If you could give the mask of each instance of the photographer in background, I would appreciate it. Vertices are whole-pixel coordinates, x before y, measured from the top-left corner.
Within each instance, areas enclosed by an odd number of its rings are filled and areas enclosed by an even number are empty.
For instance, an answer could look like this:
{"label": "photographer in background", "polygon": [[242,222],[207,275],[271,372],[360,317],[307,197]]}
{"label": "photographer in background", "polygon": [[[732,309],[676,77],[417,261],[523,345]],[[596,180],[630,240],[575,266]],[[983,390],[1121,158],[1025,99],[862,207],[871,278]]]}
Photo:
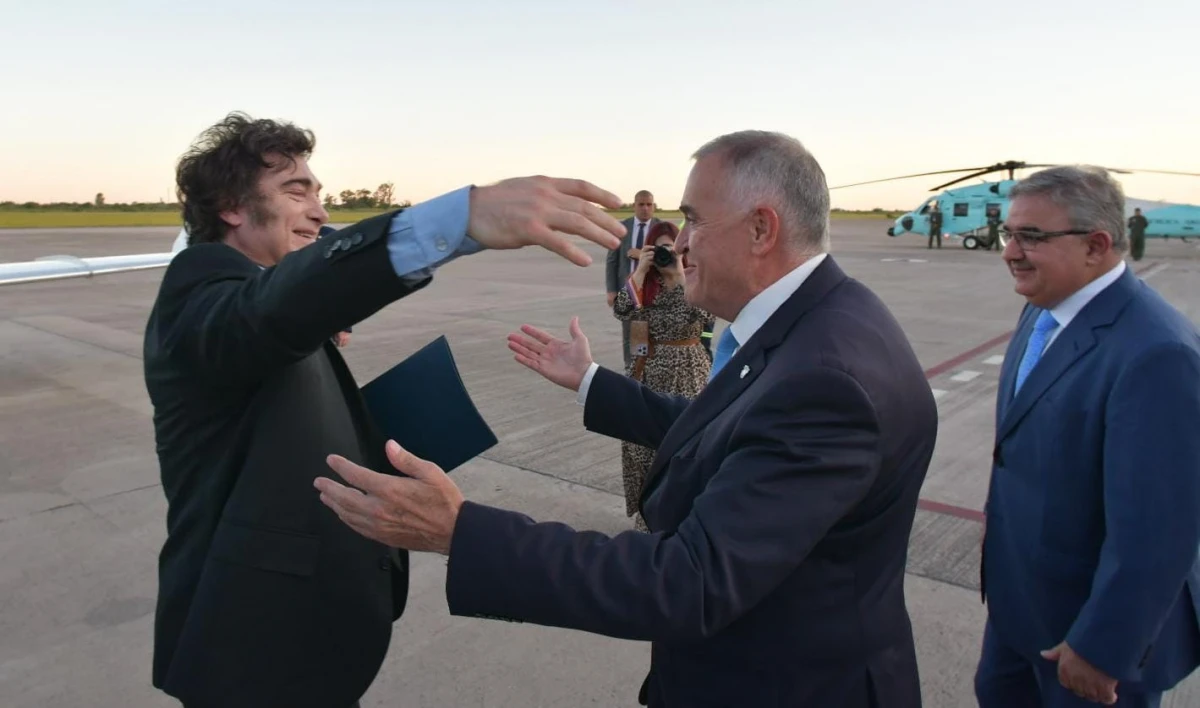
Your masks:
{"label": "photographer in background", "polygon": [[[638,265],[614,299],[613,310],[615,318],[629,323],[632,358],[625,373],[657,392],[695,398],[706,384],[711,366],[711,357],[701,339],[704,330],[711,332],[715,317],[706,311],[689,305],[685,300],[681,261],[673,249],[679,229],[672,222],[660,221],[652,226],[647,234],[645,245],[637,255]],[[638,510],[638,501],[643,483],[654,456],[655,450],[622,441],[622,470],[627,515],[635,517],[635,526],[640,530],[647,530]]]}

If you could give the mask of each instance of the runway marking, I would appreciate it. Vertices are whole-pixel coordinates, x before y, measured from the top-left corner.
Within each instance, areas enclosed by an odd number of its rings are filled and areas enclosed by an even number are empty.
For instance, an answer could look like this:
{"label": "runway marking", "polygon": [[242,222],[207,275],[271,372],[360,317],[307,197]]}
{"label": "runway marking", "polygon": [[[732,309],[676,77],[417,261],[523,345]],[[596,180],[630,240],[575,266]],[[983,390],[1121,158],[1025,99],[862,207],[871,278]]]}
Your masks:
{"label": "runway marking", "polygon": [[1004,360],[1004,355],[995,355],[985,359],[982,363],[990,365],[998,366],[1002,364]]}
{"label": "runway marking", "polygon": [[1010,331],[989,340],[973,348],[951,358],[925,371],[926,378],[931,379],[999,345],[1008,341],[1014,331]]}
{"label": "runway marking", "polygon": [[951,516],[981,523],[985,520],[984,512],[967,508],[924,499],[919,499],[918,504],[918,509],[940,514]]}
{"label": "runway marking", "polygon": [[[927,381],[1009,340],[1014,333],[1015,329],[1002,334],[936,365],[925,371]],[[980,522],[984,521],[983,511],[933,501],[921,498],[918,502],[918,508],[928,511]],[[1134,274],[1144,280],[1154,276],[1169,267],[1169,262],[1147,263],[1141,270],[1134,270]],[[988,362],[999,359],[998,363],[1003,361],[1003,355],[997,355],[989,358]],[[935,400],[945,393],[939,394],[940,389],[934,389]]]}
{"label": "runway marking", "polygon": [[938,389],[931,389],[935,400],[939,399],[948,393],[948,390]]}
{"label": "runway marking", "polygon": [[1143,279],[1147,279],[1166,269],[1170,266],[1170,262],[1163,262],[1152,265],[1137,273],[1136,274]]}
{"label": "runway marking", "polygon": [[968,382],[976,378],[981,375],[981,372],[976,371],[964,370],[951,377],[950,380],[958,382]]}

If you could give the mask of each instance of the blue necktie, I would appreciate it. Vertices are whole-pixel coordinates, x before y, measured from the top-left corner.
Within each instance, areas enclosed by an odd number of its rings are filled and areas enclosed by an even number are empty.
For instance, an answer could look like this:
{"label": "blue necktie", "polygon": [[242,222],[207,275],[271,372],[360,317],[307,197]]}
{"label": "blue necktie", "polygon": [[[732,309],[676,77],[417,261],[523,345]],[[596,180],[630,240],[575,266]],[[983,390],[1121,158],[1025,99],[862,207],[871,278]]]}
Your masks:
{"label": "blue necktie", "polygon": [[1019,365],[1014,394],[1015,396],[1028,376],[1040,359],[1051,332],[1059,325],[1048,310],[1043,310],[1036,320],[1023,357]]}
{"label": "blue necktie", "polygon": [[710,372],[709,381],[713,379],[722,367],[729,361],[739,344],[732,331],[732,327],[726,327],[718,341],[717,347]]}

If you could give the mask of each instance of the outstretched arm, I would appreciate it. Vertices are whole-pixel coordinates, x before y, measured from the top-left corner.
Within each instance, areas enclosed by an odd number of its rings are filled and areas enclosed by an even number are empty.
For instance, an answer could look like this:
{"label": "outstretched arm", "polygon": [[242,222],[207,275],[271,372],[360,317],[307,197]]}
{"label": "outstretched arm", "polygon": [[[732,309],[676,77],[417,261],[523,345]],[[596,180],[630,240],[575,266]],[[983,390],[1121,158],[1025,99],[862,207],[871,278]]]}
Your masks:
{"label": "outstretched arm", "polygon": [[159,342],[180,352],[214,374],[234,380],[255,380],[274,368],[306,357],[331,338],[390,303],[428,285],[434,269],[457,256],[481,251],[481,246],[466,235],[469,189],[464,189],[420,205],[361,221],[284,257],[276,266],[259,270],[230,247],[220,244],[199,245],[179,253],[164,279],[163,290],[176,290],[168,302],[179,303],[176,310],[160,317],[167,330]]}
{"label": "outstretched arm", "polygon": [[386,231],[393,214],[367,220],[346,231],[337,242],[331,237],[286,255],[275,267],[260,269],[234,249],[223,244],[198,244],[179,253],[168,268],[162,284],[163,295],[148,330],[147,346],[165,349],[221,380],[244,382],[260,380],[270,370],[305,358],[342,330],[369,317],[385,305],[427,285],[432,275],[418,271],[398,278],[388,256]]}
{"label": "outstretched arm", "polygon": [[509,334],[508,343],[518,362],[537,372],[550,381],[577,393],[577,403],[585,405],[584,422],[588,429],[610,436],[655,448],[672,423],[690,403],[686,398],[659,394],[624,376],[600,367],[592,358],[588,341],[575,316],[570,323],[571,341],[561,340],[536,327],[523,325],[520,333]]}
{"label": "outstretched arm", "polygon": [[834,370],[809,370],[782,380],[739,421],[720,465],[675,533],[648,534],[630,531],[613,537],[594,531],[576,531],[560,523],[536,523],[522,514],[464,501],[453,482],[432,464],[403,456],[389,444],[391,461],[406,477],[378,474],[337,458],[329,462],[359,493],[324,478],[316,481],[322,500],[357,532],[392,546],[448,553],[447,600],[454,615],[501,617],[631,639],[663,641],[689,641],[712,636],[750,611],[792,573],[828,533],[852,512],[877,478],[880,463],[878,422],[866,393],[850,376]]}
{"label": "outstretched arm", "polygon": [[587,265],[592,259],[566,235],[578,235],[609,248],[616,248],[623,226],[591,202],[612,205],[620,199],[584,181],[533,177],[507,180],[483,188],[468,187],[421,205],[366,220],[283,257],[277,265],[260,271],[232,248],[218,243],[183,250],[168,269],[163,286],[168,305],[154,320],[163,331],[151,333],[151,345],[172,348],[212,372],[238,380],[255,380],[270,368],[303,358],[328,339],[395,300],[428,284],[434,267],[459,255],[485,249],[512,249],[539,244],[578,265]]}
{"label": "outstretched arm", "polygon": [[588,430],[610,437],[655,449],[660,445],[668,430],[691,402],[688,398],[654,391],[634,379],[601,367],[593,365],[580,387],[576,402],[584,406],[584,425]]}

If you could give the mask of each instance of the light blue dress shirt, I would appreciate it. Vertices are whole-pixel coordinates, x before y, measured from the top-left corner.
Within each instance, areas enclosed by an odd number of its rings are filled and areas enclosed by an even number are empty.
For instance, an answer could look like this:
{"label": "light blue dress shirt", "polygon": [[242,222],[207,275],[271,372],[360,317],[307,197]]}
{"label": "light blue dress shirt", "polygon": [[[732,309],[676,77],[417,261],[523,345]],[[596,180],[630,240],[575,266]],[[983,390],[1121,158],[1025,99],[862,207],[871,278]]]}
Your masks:
{"label": "light blue dress shirt", "polygon": [[436,268],[464,255],[469,255],[480,251],[484,248],[466,233],[469,220],[469,199],[472,186],[467,186],[405,209],[394,217],[389,228],[387,245],[391,262],[399,277],[427,278]]}

